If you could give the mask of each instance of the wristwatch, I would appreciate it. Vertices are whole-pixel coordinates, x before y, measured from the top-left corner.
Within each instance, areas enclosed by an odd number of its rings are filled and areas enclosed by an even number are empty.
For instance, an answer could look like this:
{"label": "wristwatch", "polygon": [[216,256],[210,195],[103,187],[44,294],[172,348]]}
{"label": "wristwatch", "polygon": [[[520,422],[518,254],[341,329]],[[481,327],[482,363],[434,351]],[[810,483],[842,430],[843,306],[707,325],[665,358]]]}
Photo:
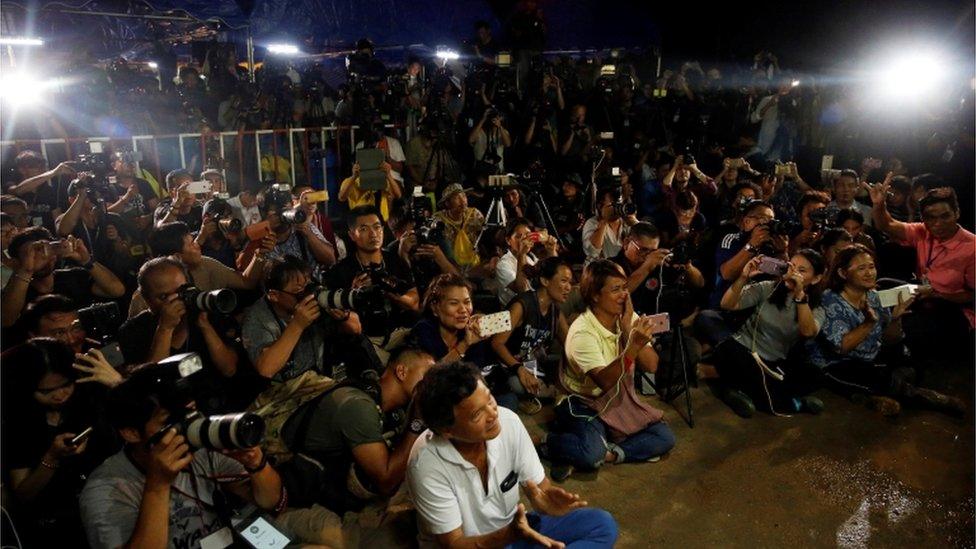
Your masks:
{"label": "wristwatch", "polygon": [[804,296],[803,298],[798,300],[799,299],[794,298],[793,301],[796,304],[808,304],[809,302],[809,296],[805,295]]}
{"label": "wristwatch", "polygon": [[744,245],[743,249],[750,253],[751,254],[755,254],[757,253],[757,249],[749,243],[748,242]]}

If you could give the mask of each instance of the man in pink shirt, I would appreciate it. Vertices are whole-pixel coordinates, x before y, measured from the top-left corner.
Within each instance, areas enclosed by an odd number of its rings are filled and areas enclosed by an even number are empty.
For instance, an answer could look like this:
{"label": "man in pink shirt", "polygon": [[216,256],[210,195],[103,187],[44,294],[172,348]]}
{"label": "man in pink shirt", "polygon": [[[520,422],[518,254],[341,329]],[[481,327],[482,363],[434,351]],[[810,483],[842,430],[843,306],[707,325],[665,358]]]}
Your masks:
{"label": "man in pink shirt", "polygon": [[915,248],[917,256],[916,273],[922,284],[917,291],[917,301],[912,310],[914,318],[904,327],[911,346],[917,357],[922,349],[926,358],[944,355],[941,351],[948,351],[950,356],[961,357],[955,351],[972,350],[971,336],[976,320],[973,305],[976,282],[976,235],[958,225],[959,207],[954,189],[946,187],[932,189],[919,201],[922,223],[905,223],[894,220],[887,210],[886,200],[891,173],[882,184],[872,185],[862,183],[869,192],[874,205],[873,214],[875,226],[893,239],[907,246]]}

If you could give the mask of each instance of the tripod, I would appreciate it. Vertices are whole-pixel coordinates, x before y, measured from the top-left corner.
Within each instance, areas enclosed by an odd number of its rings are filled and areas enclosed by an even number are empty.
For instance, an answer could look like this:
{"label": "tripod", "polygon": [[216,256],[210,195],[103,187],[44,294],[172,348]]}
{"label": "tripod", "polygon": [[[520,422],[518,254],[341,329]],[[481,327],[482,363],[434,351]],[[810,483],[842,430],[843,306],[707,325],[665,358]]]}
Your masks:
{"label": "tripod", "polygon": [[478,249],[482,237],[489,228],[495,229],[505,227],[507,223],[507,215],[503,201],[503,194],[500,187],[489,187],[490,200],[490,204],[485,217],[485,221],[474,243],[475,249]]}
{"label": "tripod", "polygon": [[555,225],[548,208],[545,202],[541,196],[538,189],[527,185],[522,187],[526,190],[526,211],[531,211],[533,206],[537,206],[542,215],[543,221],[549,233],[555,237],[560,247],[565,248],[565,245]]}
{"label": "tripod", "polygon": [[[694,428],[694,420],[688,373],[688,365],[690,361],[683,337],[683,327],[679,321],[673,328],[670,352],[670,360],[665,379],[657,379],[651,384],[664,402],[671,403],[684,393],[685,399],[685,408],[687,416],[682,416],[690,427]],[[679,377],[675,372],[676,367],[682,371]],[[680,410],[675,406],[676,411],[681,415]]]}

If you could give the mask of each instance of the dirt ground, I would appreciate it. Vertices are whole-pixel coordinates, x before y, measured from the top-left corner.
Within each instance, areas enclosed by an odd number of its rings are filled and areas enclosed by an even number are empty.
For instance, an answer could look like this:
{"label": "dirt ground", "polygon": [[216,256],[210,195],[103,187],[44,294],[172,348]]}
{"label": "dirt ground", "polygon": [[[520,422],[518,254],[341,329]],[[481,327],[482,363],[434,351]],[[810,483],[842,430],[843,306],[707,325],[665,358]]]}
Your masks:
{"label": "dirt ground", "polygon": [[[705,385],[692,389],[696,426],[690,429],[672,407],[651,396],[649,401],[664,410],[678,442],[666,460],[656,463],[605,466],[599,472],[575,473],[563,486],[584,496],[591,505],[608,509],[620,524],[619,547],[895,547],[974,547],[974,427],[972,410],[961,420],[930,411],[908,408],[891,419],[824,390],[815,394],[827,404],[822,415],[781,418],[759,413],[749,420],[736,417]],[[973,386],[971,373],[942,374],[942,383],[931,383],[961,397],[970,394]],[[534,417],[522,416],[531,434],[536,434],[551,416],[545,410]]]}

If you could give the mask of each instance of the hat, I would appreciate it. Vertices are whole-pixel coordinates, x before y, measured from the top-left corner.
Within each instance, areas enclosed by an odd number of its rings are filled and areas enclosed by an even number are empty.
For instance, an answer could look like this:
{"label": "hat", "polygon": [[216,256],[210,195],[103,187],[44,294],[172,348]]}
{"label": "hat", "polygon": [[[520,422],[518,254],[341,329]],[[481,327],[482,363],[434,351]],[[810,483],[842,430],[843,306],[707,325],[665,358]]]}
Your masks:
{"label": "hat", "polygon": [[465,193],[471,190],[470,188],[463,188],[461,184],[455,183],[447,186],[442,193],[439,201],[438,202],[438,206],[443,205],[449,198],[455,194],[460,193]]}

